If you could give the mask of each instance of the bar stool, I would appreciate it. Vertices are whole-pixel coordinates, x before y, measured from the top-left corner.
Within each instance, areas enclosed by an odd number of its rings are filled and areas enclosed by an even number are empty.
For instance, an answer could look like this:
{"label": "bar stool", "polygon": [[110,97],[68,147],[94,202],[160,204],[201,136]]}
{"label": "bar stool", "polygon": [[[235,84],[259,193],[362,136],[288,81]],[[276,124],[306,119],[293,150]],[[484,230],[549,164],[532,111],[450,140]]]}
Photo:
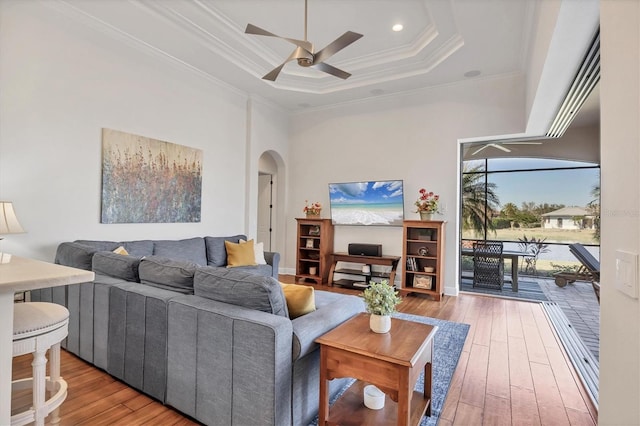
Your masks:
{"label": "bar stool", "polygon": [[[14,304],[13,347],[13,357],[33,353],[32,371],[33,377],[14,381],[12,383],[12,392],[32,388],[33,396],[33,406],[29,409],[11,416],[11,426],[24,425],[35,421],[35,426],[42,426],[46,417],[53,412],[51,424],[59,424],[58,408],[67,397],[67,382],[60,377],[60,342],[68,335],[68,325],[69,311],[59,304],[40,302],[27,302]],[[50,349],[50,377],[46,376],[46,361],[45,352]],[[50,398],[45,401],[45,390],[49,391]]]}

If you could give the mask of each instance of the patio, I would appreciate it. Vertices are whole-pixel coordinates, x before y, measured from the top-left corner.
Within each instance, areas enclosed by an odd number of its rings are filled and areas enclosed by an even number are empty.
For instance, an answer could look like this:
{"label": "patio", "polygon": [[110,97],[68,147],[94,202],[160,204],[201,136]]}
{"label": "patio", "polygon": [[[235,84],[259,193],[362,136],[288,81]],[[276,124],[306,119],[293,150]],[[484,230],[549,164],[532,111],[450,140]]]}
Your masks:
{"label": "patio", "polygon": [[555,283],[553,278],[540,278],[528,276],[522,276],[519,291],[513,293],[508,277],[505,281],[505,285],[502,290],[473,289],[468,283],[468,278],[464,277],[461,291],[499,297],[514,298],[536,302],[543,301],[542,295],[550,302],[556,303],[579,336],[596,360],[599,360],[599,338],[600,308],[594,292],[590,282],[579,281],[559,288]]}

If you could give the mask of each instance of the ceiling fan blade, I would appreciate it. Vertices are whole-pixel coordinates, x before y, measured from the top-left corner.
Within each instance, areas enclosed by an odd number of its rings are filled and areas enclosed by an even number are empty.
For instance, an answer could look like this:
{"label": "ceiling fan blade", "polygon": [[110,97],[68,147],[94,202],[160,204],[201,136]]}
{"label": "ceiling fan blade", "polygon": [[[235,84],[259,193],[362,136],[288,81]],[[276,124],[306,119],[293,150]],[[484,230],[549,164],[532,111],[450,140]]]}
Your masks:
{"label": "ceiling fan blade", "polygon": [[280,65],[262,77],[262,79],[271,81],[275,81],[277,78],[282,69],[286,63],[286,62]]}
{"label": "ceiling fan blade", "polygon": [[360,39],[363,35],[355,32],[347,31],[342,35],[325,47],[319,51],[314,55],[314,64],[323,62],[334,54]]}
{"label": "ceiling fan blade", "polygon": [[287,63],[292,60],[297,58],[298,54],[300,48],[296,48],[282,64],[275,68],[264,76],[263,75],[262,79],[271,81],[275,81],[286,63]]}
{"label": "ceiling fan blade", "polygon": [[285,40],[310,52],[314,51],[313,50],[313,44],[307,41],[288,38],[279,36],[275,34],[251,24],[247,24],[245,31],[246,34],[259,35],[263,36],[267,36],[279,38]]}
{"label": "ceiling fan blade", "polygon": [[344,71],[323,62],[321,62],[313,65],[313,67],[318,69],[324,72],[332,75],[342,79],[346,79],[350,77],[352,75],[349,73]]}
{"label": "ceiling fan blade", "polygon": [[472,156],[477,154],[487,148],[490,145],[484,145],[475,151],[471,153]]}
{"label": "ceiling fan blade", "polygon": [[503,146],[496,144],[488,144],[488,146],[492,146],[492,147],[496,148],[505,152],[511,152],[511,150]]}

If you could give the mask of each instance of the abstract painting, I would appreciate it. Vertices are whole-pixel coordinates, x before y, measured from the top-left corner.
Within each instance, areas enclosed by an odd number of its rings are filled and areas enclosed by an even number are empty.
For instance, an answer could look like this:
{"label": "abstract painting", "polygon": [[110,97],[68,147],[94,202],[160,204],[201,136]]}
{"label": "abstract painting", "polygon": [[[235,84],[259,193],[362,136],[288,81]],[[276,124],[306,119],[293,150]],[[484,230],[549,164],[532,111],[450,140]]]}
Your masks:
{"label": "abstract painting", "polygon": [[160,223],[201,222],[202,157],[201,150],[128,133],[109,129],[102,129],[102,148],[103,158],[102,181],[102,204],[101,223]]}

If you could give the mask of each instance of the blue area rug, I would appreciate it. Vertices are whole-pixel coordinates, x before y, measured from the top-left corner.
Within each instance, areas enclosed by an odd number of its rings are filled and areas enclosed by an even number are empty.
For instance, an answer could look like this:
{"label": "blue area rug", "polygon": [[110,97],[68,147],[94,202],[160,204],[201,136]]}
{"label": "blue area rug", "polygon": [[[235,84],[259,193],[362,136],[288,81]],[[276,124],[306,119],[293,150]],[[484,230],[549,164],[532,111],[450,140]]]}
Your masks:
{"label": "blue area rug", "polygon": [[[400,319],[437,326],[438,329],[434,338],[434,356],[432,372],[432,387],[431,416],[422,418],[420,426],[436,426],[451,383],[452,376],[458,363],[470,325],[426,317],[401,313],[397,313],[392,316]],[[420,392],[424,391],[424,372],[419,378],[414,389]],[[330,401],[331,405],[348,387],[353,381],[334,398]],[[317,417],[311,425],[317,425]]]}
{"label": "blue area rug", "polygon": [[518,281],[518,292],[512,292],[512,285],[510,281],[505,281],[502,290],[498,290],[482,288],[474,288],[472,278],[462,277],[460,290],[466,292],[484,294],[521,300],[530,301],[548,301],[548,300],[544,292],[536,281],[531,281],[520,279]]}

